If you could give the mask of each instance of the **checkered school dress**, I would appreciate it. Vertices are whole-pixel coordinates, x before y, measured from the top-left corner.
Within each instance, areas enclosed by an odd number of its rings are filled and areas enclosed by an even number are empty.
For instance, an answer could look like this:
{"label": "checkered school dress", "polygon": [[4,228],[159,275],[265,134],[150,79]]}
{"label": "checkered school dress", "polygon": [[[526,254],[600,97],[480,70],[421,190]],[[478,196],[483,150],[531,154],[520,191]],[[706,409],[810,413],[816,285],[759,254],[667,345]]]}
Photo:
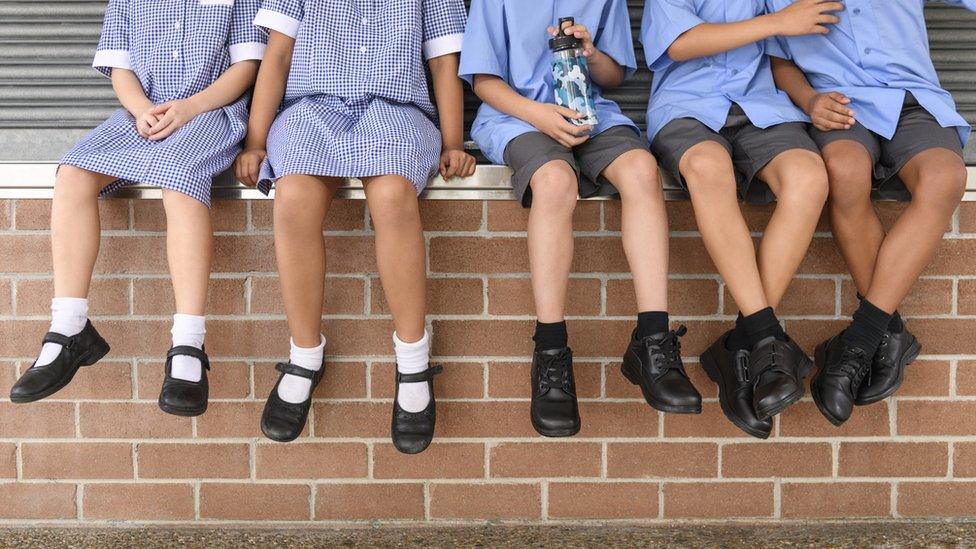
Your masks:
{"label": "checkered school dress", "polygon": [[282,108],[268,136],[268,156],[261,170],[259,189],[268,194],[276,180],[291,173],[335,177],[404,176],[420,193],[437,170],[441,148],[441,135],[435,124],[437,116],[428,91],[424,60],[461,51],[466,15],[462,0],[264,0],[254,23],[296,39],[293,60]]}
{"label": "checkered school dress", "polygon": [[[252,24],[261,0],[110,0],[93,66],[108,77],[114,68],[133,70],[138,77],[149,99],[155,104],[187,98],[209,87],[235,62],[262,59],[267,41],[267,33]],[[200,115],[164,140],[157,142],[142,138],[138,133],[132,115],[123,109],[116,111],[108,120],[85,137],[62,159],[61,163],[120,178],[103,190],[103,195],[128,184],[141,183],[181,192],[210,206],[212,177],[230,168],[246,132],[249,100],[246,95],[229,106]]]}

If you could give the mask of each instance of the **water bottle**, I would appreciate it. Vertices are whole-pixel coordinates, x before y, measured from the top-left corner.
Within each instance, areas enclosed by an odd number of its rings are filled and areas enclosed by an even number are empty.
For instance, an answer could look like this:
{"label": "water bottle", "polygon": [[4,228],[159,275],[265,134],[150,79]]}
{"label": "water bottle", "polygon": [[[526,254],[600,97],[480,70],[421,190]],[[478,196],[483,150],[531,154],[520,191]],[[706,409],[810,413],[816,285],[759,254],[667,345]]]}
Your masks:
{"label": "water bottle", "polygon": [[558,35],[549,41],[549,46],[553,56],[552,72],[553,71],[556,104],[573,110],[583,115],[582,118],[568,120],[578,126],[591,125],[595,127],[598,123],[593,95],[593,89],[587,61],[584,55],[582,41],[574,36],[564,34],[565,27],[575,25],[574,17],[564,17],[559,20]]}

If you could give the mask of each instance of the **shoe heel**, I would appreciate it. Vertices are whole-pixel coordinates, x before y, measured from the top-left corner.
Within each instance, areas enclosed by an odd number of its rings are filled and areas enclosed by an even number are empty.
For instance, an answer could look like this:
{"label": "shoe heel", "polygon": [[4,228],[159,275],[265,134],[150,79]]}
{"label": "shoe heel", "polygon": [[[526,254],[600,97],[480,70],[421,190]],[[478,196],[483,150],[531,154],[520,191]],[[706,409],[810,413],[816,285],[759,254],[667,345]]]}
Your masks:
{"label": "shoe heel", "polygon": [[81,363],[81,366],[91,366],[97,363],[109,353],[110,347],[108,343],[103,340],[102,341],[94,345],[86,357]]}
{"label": "shoe heel", "polygon": [[921,353],[922,348],[916,339],[910,347],[908,352],[906,353],[905,362],[906,366],[915,362],[915,361]]}
{"label": "shoe heel", "polygon": [[720,384],[720,377],[717,366],[707,351],[706,353],[700,356],[700,364],[710,380],[716,384]]}
{"label": "shoe heel", "polygon": [[621,365],[620,369],[623,376],[634,385],[640,385],[640,378],[638,373],[634,372],[632,368],[628,366],[628,362],[625,358]]}

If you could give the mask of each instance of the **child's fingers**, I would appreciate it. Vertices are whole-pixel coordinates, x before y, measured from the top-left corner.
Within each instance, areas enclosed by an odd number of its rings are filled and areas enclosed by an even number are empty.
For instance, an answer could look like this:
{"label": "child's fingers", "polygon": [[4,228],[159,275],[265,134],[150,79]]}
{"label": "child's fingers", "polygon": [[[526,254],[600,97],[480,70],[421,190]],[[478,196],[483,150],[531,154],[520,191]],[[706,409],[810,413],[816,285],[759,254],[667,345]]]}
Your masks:
{"label": "child's fingers", "polygon": [[564,117],[572,119],[576,119],[583,118],[583,115],[575,110],[560,106],[556,106],[556,112]]}
{"label": "child's fingers", "polygon": [[473,176],[476,170],[476,161],[474,157],[468,155],[466,159],[465,165],[464,176],[469,177]]}
{"label": "child's fingers", "polygon": [[157,115],[162,115],[169,111],[172,106],[172,102],[168,102],[155,106],[150,112],[150,114]]}
{"label": "child's fingers", "polygon": [[550,26],[548,27],[547,28],[547,32],[549,35],[554,36],[557,34],[557,30],[555,27],[551,26]]}
{"label": "child's fingers", "polygon": [[846,105],[851,103],[851,99],[845,95],[839,92],[831,92],[826,95],[831,98],[838,102]]}

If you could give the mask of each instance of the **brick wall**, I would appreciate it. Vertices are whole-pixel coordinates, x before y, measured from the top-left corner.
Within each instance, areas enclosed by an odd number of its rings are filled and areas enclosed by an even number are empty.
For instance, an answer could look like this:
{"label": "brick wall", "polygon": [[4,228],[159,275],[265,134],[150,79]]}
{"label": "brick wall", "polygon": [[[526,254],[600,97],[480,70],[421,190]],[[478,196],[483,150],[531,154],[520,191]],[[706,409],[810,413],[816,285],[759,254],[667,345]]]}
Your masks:
{"label": "brick wall", "polygon": [[[668,416],[652,411],[616,370],[635,312],[619,236],[619,203],[581,203],[575,226],[579,232],[570,311],[584,430],[574,439],[553,441],[535,436],[528,419],[528,360],[532,319],[524,233],[526,214],[511,202],[425,202],[435,354],[449,367],[438,381],[439,431],[435,444],[420,457],[399,456],[388,440],[392,378],[390,327],[374,267],[368,219],[362,202],[339,201],[328,225],[331,269],[325,325],[333,358],[318,394],[306,437],[284,446],[261,439],[258,424],[263,402],[275,379],[272,363],[287,356],[287,334],[274,271],[270,202],[219,202],[214,212],[218,236],[208,346],[215,361],[210,412],[195,420],[164,415],[155,406],[172,307],[164,253],[164,221],[159,201],[104,201],[104,239],[92,296],[94,318],[114,350],[97,368],[83,369],[69,388],[41,403],[19,406],[0,398],[0,522],[217,521],[484,520],[674,519],[976,516],[976,204],[965,204],[947,232],[943,251],[902,310],[925,347],[897,398],[859,410],[843,428],[830,427],[807,398],[776,420],[772,438],[764,443],[744,436],[721,416],[714,387],[697,366],[697,354],[729,325],[735,310],[698,238],[688,202],[672,202],[672,312],[690,331],[683,344],[689,372],[706,399],[702,416]],[[47,227],[49,201],[0,202],[0,397],[31,361],[46,322],[51,286]],[[829,235],[821,232],[781,311],[788,329],[807,349],[842,326],[854,303],[852,287]],[[758,232],[771,212],[769,208],[750,208],[749,221]],[[892,219],[901,206],[881,204],[886,219]]]}

